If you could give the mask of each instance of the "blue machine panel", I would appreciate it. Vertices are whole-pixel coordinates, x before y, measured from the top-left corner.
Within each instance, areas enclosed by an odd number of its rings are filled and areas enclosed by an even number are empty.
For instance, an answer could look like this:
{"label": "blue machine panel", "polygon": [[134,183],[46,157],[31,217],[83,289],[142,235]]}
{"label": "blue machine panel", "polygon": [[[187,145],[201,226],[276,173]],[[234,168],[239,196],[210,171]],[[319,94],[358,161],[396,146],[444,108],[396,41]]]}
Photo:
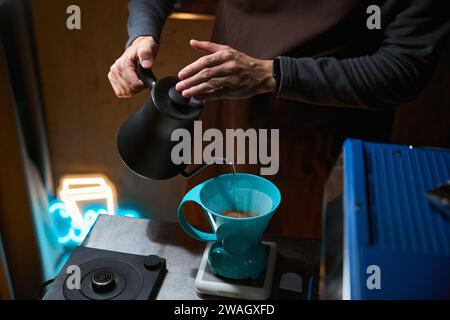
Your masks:
{"label": "blue machine panel", "polygon": [[[450,151],[364,142],[357,140],[347,140],[344,145],[344,296],[353,299],[450,299],[450,219],[427,199],[426,192],[450,179]],[[366,268],[372,265],[378,266],[380,269],[381,289],[369,289],[366,282],[370,275]]]}

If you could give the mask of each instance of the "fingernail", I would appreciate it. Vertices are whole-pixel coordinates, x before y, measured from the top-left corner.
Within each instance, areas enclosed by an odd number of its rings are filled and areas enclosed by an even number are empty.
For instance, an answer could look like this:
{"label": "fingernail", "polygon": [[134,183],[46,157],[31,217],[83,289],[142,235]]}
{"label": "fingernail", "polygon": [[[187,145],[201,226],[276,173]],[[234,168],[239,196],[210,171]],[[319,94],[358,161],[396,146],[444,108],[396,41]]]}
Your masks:
{"label": "fingernail", "polygon": [[191,94],[190,90],[184,90],[183,92],[182,90],[182,95],[187,98],[191,97],[190,96],[190,92]]}
{"label": "fingernail", "polygon": [[142,67],[146,68],[150,68],[151,66],[151,61],[149,60],[142,60],[141,63]]}
{"label": "fingernail", "polygon": [[186,71],[185,70],[181,70],[178,75],[179,78],[181,79],[186,76]]}
{"label": "fingernail", "polygon": [[178,82],[176,85],[176,90],[178,91],[182,91],[184,86],[184,83],[182,82]]}

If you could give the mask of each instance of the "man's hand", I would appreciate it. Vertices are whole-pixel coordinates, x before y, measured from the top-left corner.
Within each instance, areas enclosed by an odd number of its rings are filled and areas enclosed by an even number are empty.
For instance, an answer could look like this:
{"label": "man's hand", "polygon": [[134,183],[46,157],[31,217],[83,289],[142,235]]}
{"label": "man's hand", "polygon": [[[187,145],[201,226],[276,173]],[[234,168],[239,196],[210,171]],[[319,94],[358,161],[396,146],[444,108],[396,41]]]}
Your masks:
{"label": "man's hand", "polygon": [[149,70],[152,66],[158,50],[158,44],[152,36],[142,36],[137,38],[133,41],[132,45],[128,47],[121,57],[112,65],[108,74],[108,78],[112,86],[117,97],[122,98],[130,97],[144,89],[145,87],[144,83],[138,78],[135,68],[135,64],[138,59],[143,67]]}
{"label": "man's hand", "polygon": [[232,99],[248,98],[260,93],[271,92],[275,90],[276,84],[273,78],[273,60],[261,60],[250,57],[243,53],[233,49],[227,46],[205,41],[191,40],[190,45],[194,48],[207,54],[181,70],[178,75],[181,81],[176,85],[176,89],[186,98],[194,96],[201,100]]}

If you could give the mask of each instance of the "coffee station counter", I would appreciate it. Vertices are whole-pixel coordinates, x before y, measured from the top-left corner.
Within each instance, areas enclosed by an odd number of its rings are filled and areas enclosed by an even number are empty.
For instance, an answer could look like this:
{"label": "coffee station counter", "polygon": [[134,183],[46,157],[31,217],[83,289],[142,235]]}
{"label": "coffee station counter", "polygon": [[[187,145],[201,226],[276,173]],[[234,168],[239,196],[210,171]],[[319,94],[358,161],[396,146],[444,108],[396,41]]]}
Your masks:
{"label": "coffee station counter", "polygon": [[[212,296],[199,296],[196,292],[194,283],[205,247],[205,243],[196,240],[188,236],[177,223],[166,222],[106,215],[101,215],[82,244],[86,247],[142,255],[158,255],[166,260],[167,273],[160,289],[157,299],[170,300],[185,299],[189,300],[200,299],[212,299]],[[301,299],[306,299],[309,285],[312,289],[312,298],[317,296],[317,279],[319,268],[320,242],[316,240],[298,239],[273,236],[266,236],[263,240],[277,242],[277,256],[271,298],[276,299],[287,296],[280,296],[279,286],[281,277],[285,274],[290,272],[298,274],[303,280],[303,294],[295,297]]]}

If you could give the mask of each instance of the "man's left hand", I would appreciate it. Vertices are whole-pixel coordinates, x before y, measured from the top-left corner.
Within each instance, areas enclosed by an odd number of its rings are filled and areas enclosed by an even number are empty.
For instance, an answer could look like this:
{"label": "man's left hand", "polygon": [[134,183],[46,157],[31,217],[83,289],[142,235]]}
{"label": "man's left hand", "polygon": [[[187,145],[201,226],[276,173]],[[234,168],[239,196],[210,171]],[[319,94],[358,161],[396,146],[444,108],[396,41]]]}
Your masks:
{"label": "man's left hand", "polygon": [[187,98],[192,97],[202,100],[233,99],[238,99],[247,98],[262,93],[275,91],[276,83],[273,77],[273,60],[260,60],[249,56],[228,46],[206,41],[191,40],[190,45],[194,48],[207,54],[181,70],[178,75],[180,81],[176,86],[177,91],[182,92],[182,95]]}

